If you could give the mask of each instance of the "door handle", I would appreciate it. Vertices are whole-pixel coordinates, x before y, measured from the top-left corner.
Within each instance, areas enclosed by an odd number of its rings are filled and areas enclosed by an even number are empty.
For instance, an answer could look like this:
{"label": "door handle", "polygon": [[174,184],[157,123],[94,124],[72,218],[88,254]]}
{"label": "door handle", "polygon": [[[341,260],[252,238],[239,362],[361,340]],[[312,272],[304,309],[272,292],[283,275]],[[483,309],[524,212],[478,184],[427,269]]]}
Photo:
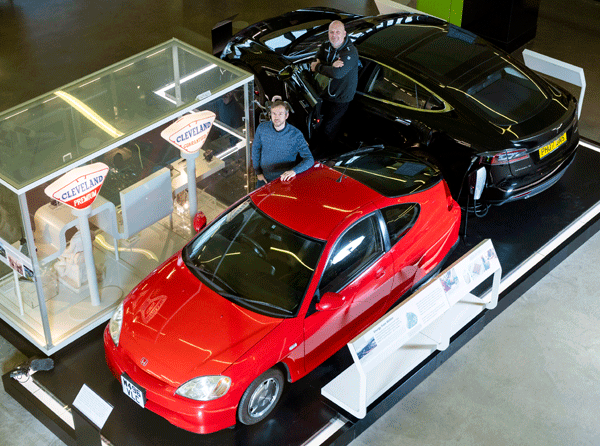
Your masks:
{"label": "door handle", "polygon": [[403,118],[396,117],[395,120],[395,122],[400,123],[406,125],[410,125],[411,123],[411,121],[406,119],[401,119]]}
{"label": "door handle", "polygon": [[385,275],[385,270],[386,269],[382,268],[378,270],[377,270],[375,274],[375,278],[378,279],[379,279]]}

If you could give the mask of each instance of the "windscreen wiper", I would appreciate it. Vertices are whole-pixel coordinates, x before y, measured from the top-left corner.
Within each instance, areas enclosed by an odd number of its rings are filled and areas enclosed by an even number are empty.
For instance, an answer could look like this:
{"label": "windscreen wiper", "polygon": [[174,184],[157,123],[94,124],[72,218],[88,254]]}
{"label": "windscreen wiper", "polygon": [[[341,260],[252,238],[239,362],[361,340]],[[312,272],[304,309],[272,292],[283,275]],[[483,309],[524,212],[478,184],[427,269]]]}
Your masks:
{"label": "windscreen wiper", "polygon": [[187,265],[200,275],[211,287],[215,288],[218,293],[222,294],[226,293],[226,289],[222,286],[219,283],[225,286],[229,290],[234,291],[228,284],[223,281],[212,272],[203,267],[203,266],[192,263]]}

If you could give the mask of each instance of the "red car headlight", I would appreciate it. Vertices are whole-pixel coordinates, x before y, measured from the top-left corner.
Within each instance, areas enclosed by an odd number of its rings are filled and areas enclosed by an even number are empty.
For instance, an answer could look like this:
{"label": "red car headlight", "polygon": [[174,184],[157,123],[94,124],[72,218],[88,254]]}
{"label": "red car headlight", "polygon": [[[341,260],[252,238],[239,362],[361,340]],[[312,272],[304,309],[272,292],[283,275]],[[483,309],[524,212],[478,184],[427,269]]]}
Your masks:
{"label": "red car headlight", "polygon": [[201,401],[209,401],[217,399],[226,394],[231,385],[231,379],[226,376],[201,376],[186,382],[177,389],[176,394],[191,399]]}
{"label": "red car headlight", "polygon": [[116,347],[119,345],[119,339],[122,325],[123,317],[123,302],[121,302],[117,308],[115,312],[111,318],[109,324],[109,332],[112,339]]}

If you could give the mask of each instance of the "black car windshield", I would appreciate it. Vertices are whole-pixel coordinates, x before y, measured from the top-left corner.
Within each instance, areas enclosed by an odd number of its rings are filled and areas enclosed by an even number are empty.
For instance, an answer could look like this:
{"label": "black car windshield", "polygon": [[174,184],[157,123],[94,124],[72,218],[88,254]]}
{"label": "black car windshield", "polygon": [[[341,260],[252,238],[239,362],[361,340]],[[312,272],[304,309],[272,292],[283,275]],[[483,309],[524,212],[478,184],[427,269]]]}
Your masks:
{"label": "black car windshield", "polygon": [[381,149],[375,149],[371,150],[367,148],[348,153],[333,161],[333,168],[341,173],[350,177],[366,185],[385,196],[390,197],[396,197],[410,194],[425,190],[438,183],[441,179],[441,172],[435,167],[427,164],[412,156],[391,150]]}
{"label": "black car windshield", "polygon": [[200,280],[222,296],[243,307],[265,315],[279,317],[292,317],[297,313],[324,246],[324,242],[312,239],[295,232],[273,220],[258,210],[249,198],[214,222],[183,249],[183,258],[190,271]]}

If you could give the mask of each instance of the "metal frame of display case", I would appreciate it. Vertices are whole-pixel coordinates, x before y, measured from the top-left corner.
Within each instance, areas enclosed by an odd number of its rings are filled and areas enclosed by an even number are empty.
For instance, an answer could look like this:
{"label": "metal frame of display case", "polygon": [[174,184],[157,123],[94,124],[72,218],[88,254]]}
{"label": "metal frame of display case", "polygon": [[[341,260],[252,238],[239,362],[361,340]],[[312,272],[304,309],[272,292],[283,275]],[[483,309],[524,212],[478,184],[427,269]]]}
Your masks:
{"label": "metal frame of display case", "polygon": [[[15,124],[10,120],[21,119],[29,113],[38,122],[44,120],[45,103],[62,98],[67,103],[55,102],[65,107],[71,106],[73,128],[69,129],[63,124],[65,135],[58,135],[72,147],[81,136],[75,127],[84,117],[90,122],[112,137],[86,153],[73,155],[74,150],[62,156],[62,165],[57,168],[51,168],[43,175],[35,174],[21,181],[15,180],[14,172],[0,168],[0,184],[17,195],[25,239],[31,252],[36,253],[34,234],[30,214],[26,193],[59,177],[72,169],[83,165],[149,132],[205,105],[230,91],[243,88],[244,94],[243,119],[244,131],[235,135],[241,140],[234,146],[239,150],[245,148],[246,183],[245,187],[249,189],[250,140],[254,127],[254,115],[252,107],[253,75],[176,39],[172,39],[166,42],[62,87],[57,90],[6,111],[0,114],[0,124],[8,123],[12,129],[18,128],[19,120]],[[116,73],[129,67],[147,63],[146,59],[162,54],[168,60],[168,53],[161,53],[171,50],[172,80],[161,88],[149,92],[157,95],[146,99],[146,103],[162,98],[172,104],[156,103],[167,110],[156,109],[148,120],[128,130],[111,132],[111,126],[84,102],[94,100],[94,95],[88,92],[89,97],[78,99],[75,92],[81,93],[79,89],[95,82],[108,84],[106,94],[110,94],[115,114],[119,113],[116,105],[118,100],[114,78]],[[44,341],[37,340],[8,316],[0,313],[0,317],[8,324],[48,356],[107,320],[113,311],[109,308],[90,318],[89,323],[56,344],[52,336],[42,282],[39,278],[40,266],[38,254],[30,255],[33,267],[35,288],[38,298]],[[205,69],[192,73],[181,72],[185,67],[180,67],[180,51],[187,59],[206,64]],[[208,85],[201,81],[212,68],[220,71],[211,73],[227,79],[218,84]],[[124,78],[122,87],[131,82],[132,76]],[[166,65],[156,65],[164,72]],[[191,93],[194,82],[198,89]],[[10,147],[4,145],[5,156]],[[173,95],[168,94],[168,90],[173,90]],[[183,89],[189,89],[184,96]],[[147,74],[140,68],[141,74]]]}

